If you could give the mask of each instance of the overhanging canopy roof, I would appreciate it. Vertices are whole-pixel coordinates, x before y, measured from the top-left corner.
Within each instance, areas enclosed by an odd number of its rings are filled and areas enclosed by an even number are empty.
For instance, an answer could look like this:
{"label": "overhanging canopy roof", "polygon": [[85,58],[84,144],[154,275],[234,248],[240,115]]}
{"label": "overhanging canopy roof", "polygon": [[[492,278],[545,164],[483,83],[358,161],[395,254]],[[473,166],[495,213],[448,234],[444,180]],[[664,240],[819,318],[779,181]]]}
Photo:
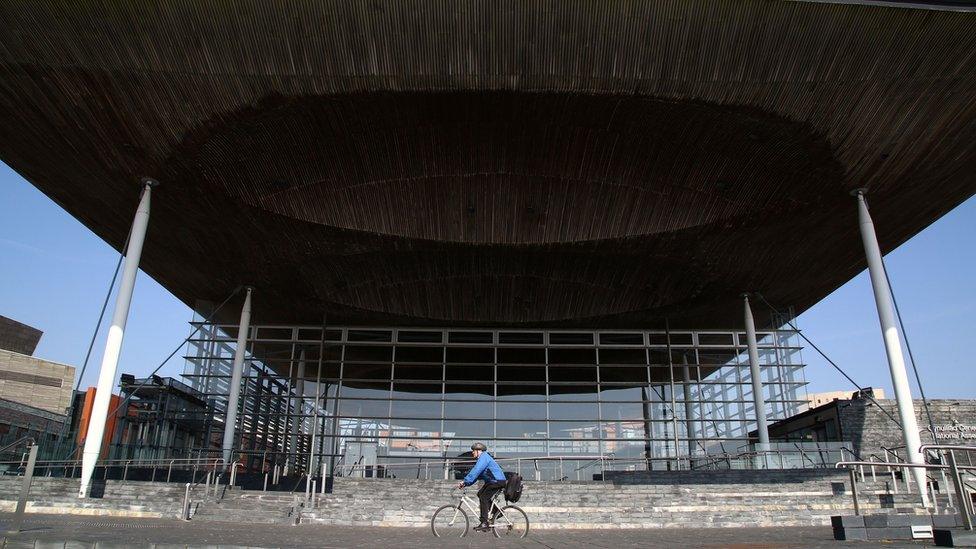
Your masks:
{"label": "overhanging canopy roof", "polygon": [[239,284],[254,284],[257,321],[316,322],[371,324],[488,324],[644,326],[670,317],[672,325],[737,326],[741,321],[740,292],[760,291],[775,305],[806,309],[865,267],[850,190],[866,186],[882,245],[888,251],[976,192],[976,13],[962,10],[837,3],[699,0],[612,2],[385,2],[78,4],[43,0],[0,4],[0,158],[112,245],[121,248],[134,212],[140,176],[159,178],[142,267],[183,301],[221,300]]}

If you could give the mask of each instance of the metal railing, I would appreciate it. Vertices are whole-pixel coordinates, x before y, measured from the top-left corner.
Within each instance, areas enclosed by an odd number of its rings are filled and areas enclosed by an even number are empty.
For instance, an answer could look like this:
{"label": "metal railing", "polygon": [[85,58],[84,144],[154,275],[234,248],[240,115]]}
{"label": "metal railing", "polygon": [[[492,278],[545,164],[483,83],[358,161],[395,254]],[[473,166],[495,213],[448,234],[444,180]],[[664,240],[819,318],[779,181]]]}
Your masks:
{"label": "metal railing", "polygon": [[28,449],[36,444],[36,441],[34,437],[30,435],[20,438],[10,443],[0,447],[0,455],[22,443],[28,443],[24,446]]}
{"label": "metal railing", "polygon": [[[553,481],[590,480],[588,473],[593,472],[595,480],[606,480],[606,473],[663,470],[677,471],[815,469],[833,468],[835,460],[826,460],[827,450],[824,450],[819,461],[812,459],[810,451],[799,448],[792,450],[783,449],[757,450],[735,453],[658,457],[619,457],[611,453],[594,456],[564,455],[530,456],[510,458],[495,458],[500,464],[534,480],[541,480],[543,469]],[[367,478],[422,478],[428,480],[436,478],[449,479],[452,471],[470,468],[476,461],[472,457],[450,458],[437,457],[425,458],[414,458],[410,461],[392,462],[387,458],[385,462],[364,464],[359,462],[336,467],[335,476]],[[848,447],[830,449],[831,454],[843,459],[854,454]]]}
{"label": "metal railing", "polygon": [[[612,452],[598,455],[543,455],[497,459],[530,479],[574,480],[578,481],[603,480],[610,474],[621,472],[660,471],[682,471],[829,468],[838,460],[853,459],[854,453],[847,447],[804,448],[795,443],[792,447],[708,454],[650,457],[619,457]],[[221,456],[211,449],[195,457],[163,459],[101,459],[96,465],[96,477],[101,479],[176,482],[210,486],[209,493],[216,481],[236,486],[238,472],[248,472],[241,460],[225,467]],[[460,457],[382,456],[382,463],[347,463],[340,455],[333,471],[333,476],[384,478],[448,479],[461,468],[469,468],[474,462],[474,458]],[[248,484],[257,489],[267,490],[270,484],[281,490],[296,492],[304,479],[306,500],[319,490],[326,491],[326,480],[305,471],[301,472],[293,487],[294,475],[289,475],[287,485],[279,485],[282,479],[282,464],[274,463],[274,453],[259,452],[234,452],[238,458],[260,458],[263,470],[251,471],[243,486]],[[81,459],[37,460],[37,476],[76,478],[81,470]],[[0,462],[22,469],[23,460]],[[226,474],[219,474],[221,469],[227,469]]]}
{"label": "metal railing", "polygon": [[[920,447],[920,452],[928,459],[938,459],[940,463],[913,464],[902,460],[895,454],[895,461],[887,461],[890,449],[884,448],[886,461],[853,460],[837,462],[835,467],[848,469],[855,514],[859,515],[861,511],[858,483],[858,472],[861,483],[865,481],[865,467],[869,468],[873,479],[876,479],[875,474],[876,469],[883,469],[892,474],[893,488],[897,494],[897,484],[894,474],[895,469],[901,471],[908,493],[912,493],[909,470],[921,469],[926,470],[927,486],[917,487],[921,502],[924,506],[923,492],[931,497],[932,512],[939,513],[935,478],[927,474],[930,471],[938,471],[942,479],[942,487],[946,486],[946,473],[952,481],[955,494],[955,500],[959,505],[958,509],[967,530],[973,530],[974,516],[973,494],[976,490],[964,481],[963,474],[968,471],[976,471],[976,466],[972,465],[971,457],[968,465],[958,465],[955,452],[960,451],[968,453],[976,452],[976,446],[943,445],[929,444]],[[952,494],[945,490],[948,502],[946,509],[953,507]],[[941,463],[944,457],[948,464]]]}
{"label": "metal railing", "polygon": [[[224,473],[221,469],[221,460],[214,461],[212,469],[208,470],[207,475],[199,481],[185,483],[185,487],[183,499],[181,507],[181,520],[190,520],[191,516],[191,509],[193,501],[192,494],[194,490],[199,488],[202,483],[203,489],[203,494],[201,500],[204,501],[209,497],[218,500],[217,495],[221,481]],[[233,463],[231,467],[231,480],[235,476],[235,472],[239,464]]]}
{"label": "metal railing", "polygon": [[[165,479],[160,476],[159,481],[170,482],[174,470],[185,470],[192,471],[192,478],[191,482],[195,482],[197,473],[201,470],[205,471],[219,466],[220,461],[212,458],[175,458],[173,459],[117,459],[101,460],[96,463],[96,469],[101,469],[103,480],[108,479],[110,475],[115,476],[119,472],[121,480],[128,480],[130,469],[140,468],[151,471],[149,481],[153,482],[165,471]],[[34,469],[42,471],[38,476],[73,478],[81,471],[82,459],[68,459],[66,460],[38,460]],[[0,466],[4,465],[17,467],[22,466],[22,460],[14,461],[0,461]]]}

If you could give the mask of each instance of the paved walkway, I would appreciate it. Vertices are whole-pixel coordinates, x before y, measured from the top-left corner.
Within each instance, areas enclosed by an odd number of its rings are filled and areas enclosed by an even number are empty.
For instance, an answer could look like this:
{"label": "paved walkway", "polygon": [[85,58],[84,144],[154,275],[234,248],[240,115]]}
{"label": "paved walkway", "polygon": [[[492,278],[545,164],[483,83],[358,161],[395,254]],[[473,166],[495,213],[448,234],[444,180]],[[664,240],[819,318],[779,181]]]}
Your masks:
{"label": "paved walkway", "polygon": [[[619,549],[630,547],[763,549],[802,548],[920,547],[932,544],[845,542],[833,541],[830,527],[637,530],[542,530],[533,532],[524,540],[497,540],[487,534],[471,533],[468,538],[448,540],[433,537],[429,530],[416,528],[365,528],[312,525],[289,526],[203,522],[182,522],[174,520],[68,516],[28,514],[21,533],[6,536],[0,544],[1,548],[74,548],[107,549],[140,548],[174,549],[179,548],[270,548],[275,547],[360,548],[396,547],[401,548],[480,547],[517,547],[550,548],[577,547]],[[7,532],[13,514],[0,513],[0,533]]]}

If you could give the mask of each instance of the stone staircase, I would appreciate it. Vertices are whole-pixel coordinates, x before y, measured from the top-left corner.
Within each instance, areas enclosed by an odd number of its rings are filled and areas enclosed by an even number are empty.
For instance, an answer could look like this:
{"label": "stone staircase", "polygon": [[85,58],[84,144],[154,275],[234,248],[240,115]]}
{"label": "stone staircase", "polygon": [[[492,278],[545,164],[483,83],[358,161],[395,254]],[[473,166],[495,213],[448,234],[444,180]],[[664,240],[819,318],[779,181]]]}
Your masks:
{"label": "stone staircase", "polygon": [[[180,514],[184,492],[184,485],[175,483],[127,481],[106,481],[102,498],[78,498],[79,479],[34,477],[27,505],[27,512],[42,513],[163,518],[177,518]],[[3,475],[0,479],[0,511],[13,511],[22,486],[22,477]]]}
{"label": "stone staircase", "polygon": [[222,487],[218,498],[203,501],[192,515],[191,520],[223,522],[277,524],[294,524],[296,519],[295,507],[300,505],[305,493],[295,494],[283,492],[271,492],[251,491]]}
{"label": "stone staircase", "polygon": [[[654,472],[650,478],[620,476],[606,482],[548,481],[526,481],[523,496],[518,504],[529,516],[533,528],[638,528],[792,526],[828,525],[832,515],[853,514],[853,500],[845,484],[846,474],[832,470],[810,470],[806,471]],[[321,496],[316,507],[303,509],[300,522],[342,525],[398,526],[428,527],[431,514],[440,506],[452,502],[454,481],[338,478],[333,493]],[[888,494],[883,482],[859,484],[862,513],[918,513],[916,494]],[[474,490],[469,488],[469,496],[474,497]]]}
{"label": "stone staircase", "polygon": [[[829,524],[831,515],[853,515],[853,504],[845,472],[824,469],[784,471],[684,471],[641,473],[608,473],[606,482],[552,481],[527,481],[520,505],[528,514],[533,528],[624,528],[796,526]],[[336,478],[333,493],[319,496],[315,507],[296,506],[305,494],[243,490],[224,486],[205,496],[201,485],[191,490],[192,520],[237,523],[310,523],[348,525],[427,527],[433,510],[452,501],[454,481],[428,480]],[[103,498],[76,498],[78,479],[35,478],[28,507],[28,512],[178,518],[183,500],[184,484],[134,481],[106,481]],[[917,494],[891,493],[889,483],[880,477],[859,484],[862,514],[895,513],[920,513]],[[20,487],[20,477],[0,477],[0,510],[13,510]],[[940,495],[939,509],[945,511],[945,495]],[[475,499],[475,489],[468,489],[469,497]]]}

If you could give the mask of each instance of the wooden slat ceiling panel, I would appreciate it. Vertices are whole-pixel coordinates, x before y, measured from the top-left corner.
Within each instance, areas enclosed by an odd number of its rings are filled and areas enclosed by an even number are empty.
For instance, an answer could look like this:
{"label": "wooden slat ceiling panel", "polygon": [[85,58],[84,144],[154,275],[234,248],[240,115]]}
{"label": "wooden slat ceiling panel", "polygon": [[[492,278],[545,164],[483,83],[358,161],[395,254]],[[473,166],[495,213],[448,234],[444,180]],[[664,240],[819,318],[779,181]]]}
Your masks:
{"label": "wooden slat ceiling panel", "polygon": [[124,240],[143,174],[160,178],[142,267],[185,301],[220,300],[239,283],[256,285],[255,317],[265,320],[363,323],[639,326],[671,318],[673,325],[737,326],[741,291],[761,291],[775,304],[806,309],[864,267],[850,189],[867,187],[884,249],[891,249],[973,194],[976,181],[976,12],[863,5],[749,0],[573,1],[231,2],[84,3],[43,0],[0,3],[0,157],[116,248]]}

